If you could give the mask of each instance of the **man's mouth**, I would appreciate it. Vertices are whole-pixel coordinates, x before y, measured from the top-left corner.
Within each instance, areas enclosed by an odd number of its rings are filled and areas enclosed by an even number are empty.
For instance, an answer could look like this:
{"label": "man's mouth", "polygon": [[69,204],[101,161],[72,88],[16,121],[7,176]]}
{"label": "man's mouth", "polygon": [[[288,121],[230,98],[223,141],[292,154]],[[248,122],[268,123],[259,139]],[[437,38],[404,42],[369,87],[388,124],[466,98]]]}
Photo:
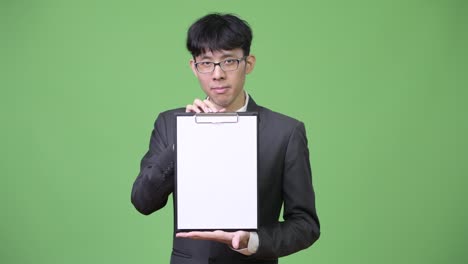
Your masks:
{"label": "man's mouth", "polygon": [[211,90],[218,94],[222,94],[226,92],[229,88],[228,86],[220,86],[216,87],[212,87]]}

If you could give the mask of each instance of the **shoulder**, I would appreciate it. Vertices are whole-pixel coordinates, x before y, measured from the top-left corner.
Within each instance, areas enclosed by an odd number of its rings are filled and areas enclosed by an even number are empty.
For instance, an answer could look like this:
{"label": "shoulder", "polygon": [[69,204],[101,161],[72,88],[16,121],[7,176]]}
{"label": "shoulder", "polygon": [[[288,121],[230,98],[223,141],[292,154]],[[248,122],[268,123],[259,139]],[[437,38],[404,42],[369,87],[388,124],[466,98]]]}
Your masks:
{"label": "shoulder", "polygon": [[278,153],[285,153],[289,149],[296,150],[307,147],[307,138],[304,123],[296,118],[274,111],[264,107],[258,107],[259,119],[259,141],[263,146],[265,152]]}
{"label": "shoulder", "polygon": [[155,122],[155,126],[158,125],[171,124],[175,122],[175,117],[177,113],[183,113],[185,112],[185,108],[174,108],[176,109],[172,109],[161,112],[157,115]]}
{"label": "shoulder", "polygon": [[293,117],[283,114],[284,113],[277,112],[262,106],[259,106],[259,118],[266,124],[270,126],[275,126],[280,127],[284,129],[286,128],[293,129],[293,130],[299,126],[304,126],[303,122]]}
{"label": "shoulder", "polygon": [[175,116],[176,113],[183,113],[185,112],[185,108],[174,108],[176,109],[172,109],[164,111],[160,113],[159,112],[159,116],[169,117],[170,116]]}
{"label": "shoulder", "polygon": [[175,119],[176,114],[179,113],[185,113],[185,108],[174,108],[176,109],[172,109],[161,112],[158,114],[158,118],[171,119]]}

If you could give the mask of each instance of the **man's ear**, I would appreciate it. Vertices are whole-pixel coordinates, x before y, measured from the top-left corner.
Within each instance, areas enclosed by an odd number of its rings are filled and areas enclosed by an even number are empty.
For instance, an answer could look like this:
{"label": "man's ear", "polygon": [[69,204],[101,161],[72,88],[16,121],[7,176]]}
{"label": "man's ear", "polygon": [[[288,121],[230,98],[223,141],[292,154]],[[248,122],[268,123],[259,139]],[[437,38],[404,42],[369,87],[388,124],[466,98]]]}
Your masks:
{"label": "man's ear", "polygon": [[255,66],[256,60],[255,55],[250,54],[252,55],[247,56],[246,61],[246,74],[248,74],[253,71],[253,70]]}
{"label": "man's ear", "polygon": [[193,74],[197,77],[198,77],[198,73],[195,67],[195,63],[194,59],[191,59],[189,62],[189,64],[192,70]]}

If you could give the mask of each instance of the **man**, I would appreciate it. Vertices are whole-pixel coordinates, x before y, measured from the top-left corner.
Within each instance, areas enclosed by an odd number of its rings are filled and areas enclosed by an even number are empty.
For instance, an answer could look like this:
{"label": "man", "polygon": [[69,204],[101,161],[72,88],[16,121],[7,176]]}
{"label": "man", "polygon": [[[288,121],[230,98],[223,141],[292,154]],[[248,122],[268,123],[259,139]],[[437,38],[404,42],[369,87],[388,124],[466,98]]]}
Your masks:
{"label": "man", "polygon": [[[195,22],[188,30],[187,47],[192,55],[190,66],[207,97],[203,100],[196,99],[184,108],[166,111],[158,116],[151,136],[149,149],[141,162],[140,172],[133,186],[131,200],[138,211],[147,215],[165,206],[169,196],[174,190],[174,170],[175,112],[239,112],[246,111],[258,113],[258,219],[259,223],[257,232],[248,232],[240,230],[235,232],[226,232],[222,231],[177,233],[174,238],[171,263],[278,263],[278,258],[298,251],[308,247],[316,241],[320,235],[319,222],[316,212],[306,135],[303,123],[258,105],[244,89],[245,77],[254,69],[256,58],[250,52],[252,33],[249,24],[235,16],[227,14],[209,14]],[[284,204],[283,221],[278,220],[283,203]],[[212,150],[215,155],[218,150]]]}

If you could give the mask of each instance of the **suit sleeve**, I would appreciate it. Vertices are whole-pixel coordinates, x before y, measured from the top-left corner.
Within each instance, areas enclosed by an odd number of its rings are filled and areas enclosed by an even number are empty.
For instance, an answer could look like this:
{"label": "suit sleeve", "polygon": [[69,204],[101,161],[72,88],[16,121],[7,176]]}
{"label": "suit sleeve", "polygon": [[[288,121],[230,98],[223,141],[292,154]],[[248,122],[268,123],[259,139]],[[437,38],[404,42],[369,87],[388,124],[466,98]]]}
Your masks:
{"label": "suit sleeve", "polygon": [[258,229],[259,241],[259,247],[256,253],[251,257],[266,259],[272,259],[288,255],[311,246],[320,237],[320,226],[315,206],[315,196],[312,184],[312,178],[305,129],[303,123],[299,122],[290,136],[285,155],[283,177],[283,196],[284,204],[283,217],[284,221],[261,227]]}
{"label": "suit sleeve", "polygon": [[136,209],[143,214],[148,215],[165,206],[167,202],[168,197],[174,188],[174,153],[173,146],[167,144],[167,129],[165,119],[163,115],[159,115],[155,123],[151,136],[149,150],[144,156],[141,161],[140,170],[139,174],[134,182],[131,194],[131,200]]}

